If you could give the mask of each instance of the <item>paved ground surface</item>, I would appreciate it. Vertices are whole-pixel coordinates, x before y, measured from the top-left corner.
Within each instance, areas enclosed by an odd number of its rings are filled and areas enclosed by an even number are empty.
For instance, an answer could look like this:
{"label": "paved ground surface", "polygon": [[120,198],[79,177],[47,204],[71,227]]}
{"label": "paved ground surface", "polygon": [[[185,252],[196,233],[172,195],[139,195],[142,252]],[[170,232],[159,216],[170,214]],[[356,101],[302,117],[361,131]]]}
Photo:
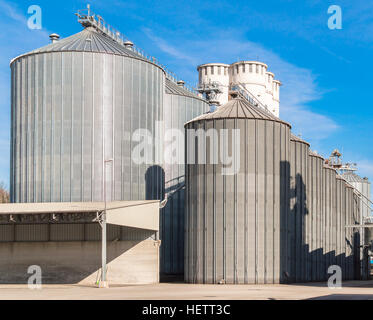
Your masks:
{"label": "paved ground surface", "polygon": [[289,285],[194,285],[178,283],[165,283],[150,285],[114,286],[105,289],[78,285],[43,285],[42,289],[34,290],[29,289],[24,285],[0,285],[0,300],[19,299],[61,300],[70,299],[96,299],[100,300],[109,299],[136,299],[145,300],[150,299],[159,300],[198,299],[209,300],[220,299],[247,300],[308,299],[356,299],[373,300],[373,281],[352,281],[343,283],[342,289],[336,289],[332,290],[327,287],[325,283],[320,283]]}

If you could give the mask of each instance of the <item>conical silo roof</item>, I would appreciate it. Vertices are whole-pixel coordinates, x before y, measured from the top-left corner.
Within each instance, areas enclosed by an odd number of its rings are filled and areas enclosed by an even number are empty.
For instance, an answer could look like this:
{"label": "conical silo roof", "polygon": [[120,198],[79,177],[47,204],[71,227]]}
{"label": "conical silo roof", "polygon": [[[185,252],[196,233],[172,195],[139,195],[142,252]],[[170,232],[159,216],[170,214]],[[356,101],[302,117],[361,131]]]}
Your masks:
{"label": "conical silo roof", "polygon": [[343,177],[346,181],[351,182],[366,183],[370,183],[369,180],[360,177],[360,176],[353,172],[346,172],[342,174]]}
{"label": "conical silo roof", "polygon": [[12,60],[12,62],[16,59],[28,55],[41,53],[58,52],[93,52],[111,54],[126,56],[144,60],[149,62],[137,53],[125,47],[108,36],[92,27],[88,27],[80,32],[40,48],[24,54]]}
{"label": "conical silo roof", "polygon": [[224,105],[219,107],[216,111],[204,114],[195,118],[190,121],[186,123],[186,125],[192,122],[199,121],[213,120],[224,119],[251,119],[272,121],[281,123],[286,125],[292,128],[290,124],[276,117],[269,112],[265,110],[258,107],[254,106],[244,99],[240,98],[236,98],[229,101]]}
{"label": "conical silo roof", "polygon": [[195,98],[205,101],[206,100],[200,97],[196,94],[188,90],[184,87],[180,86],[171,80],[167,78],[166,77],[165,86],[165,92],[168,94],[184,96]]}
{"label": "conical silo roof", "polygon": [[310,144],[306,141],[295,135],[291,133],[291,135],[290,140],[302,143],[307,145],[310,146]]}
{"label": "conical silo roof", "polygon": [[314,151],[310,150],[309,151],[309,155],[315,157],[317,157],[323,160],[324,162],[325,159],[320,155]]}

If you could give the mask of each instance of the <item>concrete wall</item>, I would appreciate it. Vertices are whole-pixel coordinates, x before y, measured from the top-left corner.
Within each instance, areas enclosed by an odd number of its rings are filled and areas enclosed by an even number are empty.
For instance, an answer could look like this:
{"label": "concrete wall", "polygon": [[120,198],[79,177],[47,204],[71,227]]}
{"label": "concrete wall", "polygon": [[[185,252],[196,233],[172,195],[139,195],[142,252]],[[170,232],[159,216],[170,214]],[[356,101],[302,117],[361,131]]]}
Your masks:
{"label": "concrete wall", "polygon": [[[30,265],[39,265],[42,270],[42,283],[75,283],[93,285],[100,276],[101,258],[101,241],[67,241],[65,242],[0,242],[0,283],[27,283],[29,276],[26,271]],[[146,284],[159,282],[159,242],[150,239],[142,241],[108,241],[108,269],[107,273],[109,284]]]}

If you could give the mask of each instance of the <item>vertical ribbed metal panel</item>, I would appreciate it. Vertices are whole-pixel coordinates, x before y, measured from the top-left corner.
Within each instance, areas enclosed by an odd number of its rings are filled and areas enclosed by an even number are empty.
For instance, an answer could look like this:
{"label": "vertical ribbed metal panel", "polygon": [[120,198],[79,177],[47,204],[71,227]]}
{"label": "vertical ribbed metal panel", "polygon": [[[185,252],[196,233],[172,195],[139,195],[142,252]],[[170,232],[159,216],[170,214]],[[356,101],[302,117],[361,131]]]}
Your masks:
{"label": "vertical ribbed metal panel", "polygon": [[[354,271],[353,268],[353,228],[349,227],[350,228],[346,228],[346,237],[345,241],[346,251],[346,279],[348,280],[352,280]],[[354,192],[352,187],[347,186],[346,191],[346,225],[350,226],[355,223],[353,221],[354,199]]]}
{"label": "vertical ribbed metal panel", "polygon": [[330,204],[331,206],[330,198],[330,176],[331,170],[324,166],[323,169],[323,209],[322,226],[323,230],[322,234],[323,240],[323,257],[321,273],[322,273],[322,279],[325,280],[327,279],[327,269],[329,265],[330,245]]}
{"label": "vertical ribbed metal panel", "polygon": [[[140,141],[133,141],[133,132],[140,128],[146,129],[155,137],[154,123],[163,119],[164,71],[153,64],[123,56],[88,52],[52,52],[22,56],[11,63],[12,77],[12,150],[11,197],[13,202],[40,202],[99,201],[103,200],[103,159],[114,158],[114,164],[107,164],[108,199],[117,200],[132,200],[156,198],[162,198],[162,170],[155,170],[146,164],[137,164],[132,161],[133,149]],[[150,174],[145,177],[150,169]]]}
{"label": "vertical ribbed metal panel", "polygon": [[290,159],[291,177],[291,184],[289,221],[288,228],[290,236],[289,242],[290,250],[290,261],[291,265],[290,274],[291,281],[299,282],[310,281],[307,271],[309,263],[309,252],[308,247],[309,245],[307,229],[310,223],[308,223],[309,211],[307,199],[308,177],[308,171],[309,145],[298,140],[291,139],[290,144],[291,155]]}
{"label": "vertical ribbed metal panel", "polygon": [[[240,129],[239,172],[230,176],[221,174],[222,164],[187,164],[186,169],[186,189],[187,195],[186,218],[186,236],[185,281],[195,283],[217,283],[223,280],[227,283],[278,283],[283,280],[286,269],[286,246],[280,233],[287,227],[284,220],[288,214],[288,194],[290,174],[289,158],[290,130],[287,125],[273,121],[227,118],[187,123],[186,129],[199,129],[216,128],[219,135],[223,129]],[[229,138],[228,143],[222,143],[221,148],[231,153],[233,144]],[[206,143],[207,151],[212,143],[218,149],[220,142],[213,138]],[[208,151],[206,163],[211,163]]]}
{"label": "vertical ribbed metal panel", "polygon": [[344,263],[344,251],[343,244],[344,246],[343,232],[344,226],[345,204],[345,198],[346,190],[345,183],[344,179],[337,175],[336,186],[337,193],[336,212],[336,264],[341,267],[342,271],[342,276],[345,268]]}
{"label": "vertical ribbed metal panel", "polygon": [[324,238],[323,231],[323,194],[323,178],[324,174],[323,167],[323,159],[319,156],[313,153],[309,154],[308,170],[307,197],[308,209],[306,238],[309,245],[309,258],[308,262],[310,270],[309,271],[310,280],[314,281],[318,281],[322,280],[323,264],[323,242]]}
{"label": "vertical ribbed metal panel", "polygon": [[15,238],[14,236],[15,241],[47,241],[50,239],[49,232],[49,225],[47,224],[41,224],[37,225],[33,224],[18,224],[16,225],[15,226]]}
{"label": "vertical ribbed metal panel", "polygon": [[15,237],[15,225],[0,225],[0,242],[10,242],[15,240],[14,235]]}
{"label": "vertical ribbed metal panel", "polygon": [[81,241],[85,240],[84,225],[85,224],[51,224],[50,227],[50,241]]}
{"label": "vertical ribbed metal panel", "polygon": [[324,166],[324,194],[325,198],[324,205],[324,226],[325,230],[324,237],[325,235],[324,256],[325,260],[324,269],[324,279],[328,279],[328,275],[327,271],[330,266],[336,264],[336,239],[337,235],[336,231],[337,227],[336,220],[337,222],[336,202],[337,204],[336,171],[328,166]]}
{"label": "vertical ribbed metal panel", "polygon": [[[98,223],[53,223],[51,224],[16,224],[0,225],[0,242],[21,241],[29,242],[32,241],[101,241],[101,229]],[[107,239],[110,241],[118,240],[133,241],[145,240],[154,236],[154,231],[140,229],[128,227],[123,227],[109,224],[107,228]]]}
{"label": "vertical ribbed metal panel", "polygon": [[335,170],[332,171],[331,186],[331,218],[331,250],[332,254],[331,257],[330,265],[336,265],[337,263],[336,257],[337,243],[337,178],[337,174]]}
{"label": "vertical ribbed metal panel", "polygon": [[[184,243],[185,189],[181,189],[177,192],[173,192],[185,183],[185,166],[181,163],[164,163],[165,181],[165,193],[171,195],[165,207],[161,212],[160,223],[160,238],[162,242],[160,254],[160,265],[161,273],[172,274],[182,274],[184,271]],[[165,93],[164,120],[165,134],[169,129],[178,130],[184,133],[184,124],[196,116],[203,114],[208,110],[208,104],[204,101],[196,97],[192,97],[191,94],[185,95]],[[171,140],[165,146],[166,150],[171,150]],[[182,92],[186,89],[178,88]]]}
{"label": "vertical ribbed metal panel", "polygon": [[[362,262],[363,258],[362,251],[360,247],[363,242],[361,238],[361,234],[360,229],[362,228],[354,228],[353,231],[353,280],[360,280],[362,276]],[[353,224],[360,224],[362,204],[361,206],[361,195],[354,190],[353,197]]]}

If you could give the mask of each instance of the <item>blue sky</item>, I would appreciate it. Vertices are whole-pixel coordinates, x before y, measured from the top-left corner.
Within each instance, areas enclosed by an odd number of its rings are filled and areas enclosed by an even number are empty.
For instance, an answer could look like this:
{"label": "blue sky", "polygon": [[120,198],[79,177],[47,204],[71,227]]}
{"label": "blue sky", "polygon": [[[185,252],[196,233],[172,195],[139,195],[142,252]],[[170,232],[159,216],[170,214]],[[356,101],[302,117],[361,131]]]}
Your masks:
{"label": "blue sky", "polygon": [[[286,0],[257,1],[253,0],[237,1],[218,0],[212,1],[179,0],[159,1],[106,0],[102,1],[90,1],[93,11],[99,14],[146,52],[158,59],[185,80],[195,85],[198,78],[196,67],[200,63],[216,62],[231,63],[237,60],[260,60],[268,64],[270,69],[282,83],[280,111],[283,119],[291,122],[294,132],[310,142],[312,148],[327,157],[335,147],[344,154],[344,160],[358,163],[360,174],[373,180],[373,153],[371,127],[373,117],[371,80],[373,68],[371,61],[373,54],[373,2],[366,1]],[[18,55],[49,43],[48,34],[55,32],[65,37],[80,31],[81,27],[73,13],[86,7],[87,1],[16,1],[0,0],[0,113],[1,117],[0,136],[0,181],[9,182],[10,73],[9,60]],[[42,10],[42,30],[29,30],[27,26],[27,10],[30,5],[39,5]],[[327,10],[330,5],[339,5],[342,9],[342,30],[330,30],[327,25],[329,16]]]}

